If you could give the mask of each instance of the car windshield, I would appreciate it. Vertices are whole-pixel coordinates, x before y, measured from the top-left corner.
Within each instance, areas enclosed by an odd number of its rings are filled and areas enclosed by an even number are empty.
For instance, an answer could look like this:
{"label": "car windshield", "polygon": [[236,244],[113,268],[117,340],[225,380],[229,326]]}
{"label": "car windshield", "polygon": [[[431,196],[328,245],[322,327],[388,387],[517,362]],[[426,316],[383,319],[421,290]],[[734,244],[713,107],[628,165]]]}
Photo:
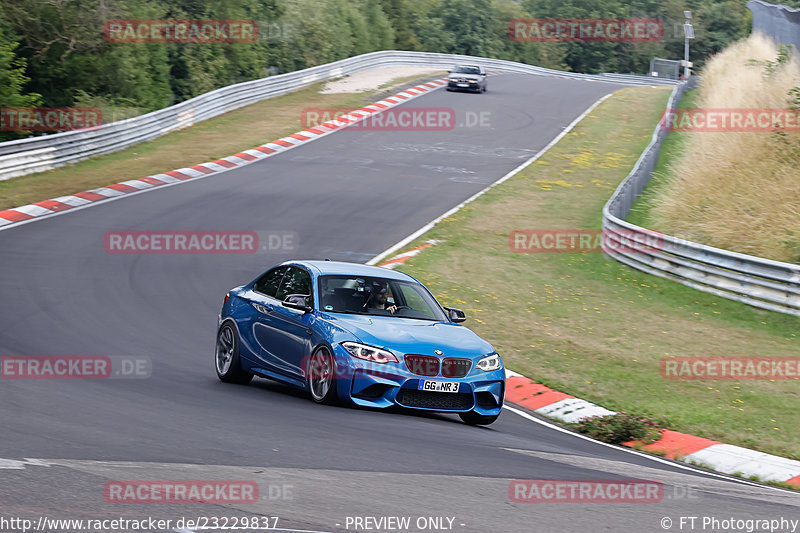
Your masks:
{"label": "car windshield", "polygon": [[452,71],[453,73],[472,74],[476,75],[481,73],[479,67],[469,66],[456,66]]}
{"label": "car windshield", "polygon": [[[384,278],[340,275],[328,275],[320,277],[319,284],[321,310],[329,312],[368,315],[376,315],[437,321],[448,321],[439,305],[423,286],[417,283]],[[396,311],[392,312],[391,306],[396,306]]]}

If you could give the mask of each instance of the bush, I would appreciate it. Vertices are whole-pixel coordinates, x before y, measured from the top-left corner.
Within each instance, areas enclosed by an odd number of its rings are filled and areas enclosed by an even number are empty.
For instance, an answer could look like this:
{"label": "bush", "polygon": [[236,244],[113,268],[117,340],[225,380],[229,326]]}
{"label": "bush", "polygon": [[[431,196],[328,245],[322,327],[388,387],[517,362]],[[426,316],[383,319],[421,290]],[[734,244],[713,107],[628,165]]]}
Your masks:
{"label": "bush", "polygon": [[580,433],[609,444],[618,444],[632,440],[641,441],[646,444],[654,442],[660,438],[660,434],[666,423],[661,420],[630,414],[623,411],[614,415],[603,417],[591,417],[576,424],[575,429]]}

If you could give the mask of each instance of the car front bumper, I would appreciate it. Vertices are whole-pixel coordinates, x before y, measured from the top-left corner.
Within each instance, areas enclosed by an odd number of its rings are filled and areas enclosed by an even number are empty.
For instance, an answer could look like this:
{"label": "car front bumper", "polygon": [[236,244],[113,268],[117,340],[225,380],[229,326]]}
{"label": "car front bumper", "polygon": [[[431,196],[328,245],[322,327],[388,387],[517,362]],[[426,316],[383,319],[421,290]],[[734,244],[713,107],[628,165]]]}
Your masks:
{"label": "car front bumper", "polygon": [[[376,408],[399,406],[404,408],[437,412],[451,412],[456,413],[473,411],[479,415],[498,415],[502,409],[505,389],[505,372],[503,368],[494,371],[486,372],[473,367],[466,376],[459,378],[417,375],[408,370],[402,360],[398,363],[376,364],[352,358],[340,345],[334,348],[336,354],[339,378],[337,384],[340,397],[351,401],[357,405]],[[459,393],[425,391],[418,389],[422,380],[459,382]]]}
{"label": "car front bumper", "polygon": [[452,81],[448,81],[447,87],[452,90],[475,91],[479,91],[481,88],[481,84],[478,82],[468,82],[468,85],[466,86],[462,83]]}

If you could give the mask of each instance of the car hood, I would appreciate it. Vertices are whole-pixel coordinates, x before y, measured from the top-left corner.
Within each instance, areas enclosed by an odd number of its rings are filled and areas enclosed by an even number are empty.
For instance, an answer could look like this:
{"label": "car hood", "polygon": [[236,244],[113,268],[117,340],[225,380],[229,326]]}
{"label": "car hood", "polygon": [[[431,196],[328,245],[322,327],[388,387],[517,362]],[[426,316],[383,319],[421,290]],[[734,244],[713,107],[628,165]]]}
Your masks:
{"label": "car hood", "polygon": [[362,343],[403,353],[433,354],[435,350],[441,350],[445,356],[478,356],[494,352],[492,345],[466,327],[451,323],[390,317],[349,315],[338,315],[332,320],[338,325],[354,334]]}

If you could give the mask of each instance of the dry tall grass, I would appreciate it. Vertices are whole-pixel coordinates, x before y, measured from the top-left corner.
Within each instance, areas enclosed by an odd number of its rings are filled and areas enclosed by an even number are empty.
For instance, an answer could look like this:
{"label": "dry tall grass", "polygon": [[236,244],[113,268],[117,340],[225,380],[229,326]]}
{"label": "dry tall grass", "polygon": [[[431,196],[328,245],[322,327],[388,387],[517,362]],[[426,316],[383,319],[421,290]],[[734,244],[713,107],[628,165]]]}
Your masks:
{"label": "dry tall grass", "polygon": [[[681,134],[689,136],[685,151],[669,168],[664,184],[658,191],[652,214],[656,228],[666,233],[717,247],[788,262],[800,262],[800,132],[789,133],[783,137],[773,132],[697,132]],[[764,61],[775,62],[778,55],[776,45],[764,36],[754,35],[727,48],[708,62],[703,72],[697,100],[699,108],[789,108],[788,90],[800,85],[800,59],[796,56],[767,75]],[[750,60],[760,61],[755,67]]]}

